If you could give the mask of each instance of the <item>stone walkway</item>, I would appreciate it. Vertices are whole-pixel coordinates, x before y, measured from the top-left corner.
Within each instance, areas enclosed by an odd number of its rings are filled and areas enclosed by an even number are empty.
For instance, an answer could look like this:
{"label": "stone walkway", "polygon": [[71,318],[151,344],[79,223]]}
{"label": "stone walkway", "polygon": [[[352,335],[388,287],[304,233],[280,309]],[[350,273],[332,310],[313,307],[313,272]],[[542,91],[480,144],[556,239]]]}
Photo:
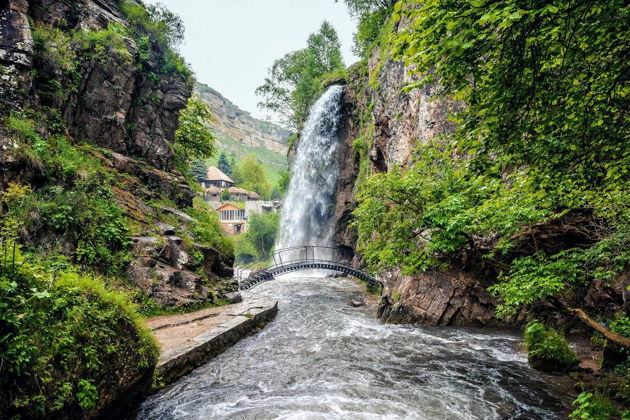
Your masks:
{"label": "stone walkway", "polygon": [[151,318],[146,320],[147,325],[152,329],[161,347],[157,369],[165,384],[169,383],[188,373],[235,343],[242,338],[273,319],[277,312],[277,301],[252,293],[242,292],[243,301],[239,303],[220,307],[206,309],[192,313]]}

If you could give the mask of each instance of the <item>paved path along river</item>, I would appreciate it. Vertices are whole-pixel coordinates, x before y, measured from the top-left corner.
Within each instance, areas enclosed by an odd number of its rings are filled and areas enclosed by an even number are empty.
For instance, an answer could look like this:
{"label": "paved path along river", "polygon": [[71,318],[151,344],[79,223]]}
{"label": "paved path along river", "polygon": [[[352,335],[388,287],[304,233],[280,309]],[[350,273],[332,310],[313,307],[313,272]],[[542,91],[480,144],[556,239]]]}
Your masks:
{"label": "paved path along river", "polygon": [[156,394],[144,403],[138,415],[138,419],[191,419],[224,418],[247,419],[296,418],[320,419],[343,418],[486,419],[544,419],[564,417],[567,402],[561,403],[548,383],[551,379],[531,369],[519,347],[520,337],[514,333],[460,328],[444,328],[383,324],[373,317],[374,307],[354,308],[347,303],[361,293],[362,287],[347,279],[314,279],[287,277],[260,286],[254,291],[279,300],[279,314],[264,330],[243,340],[205,365]]}

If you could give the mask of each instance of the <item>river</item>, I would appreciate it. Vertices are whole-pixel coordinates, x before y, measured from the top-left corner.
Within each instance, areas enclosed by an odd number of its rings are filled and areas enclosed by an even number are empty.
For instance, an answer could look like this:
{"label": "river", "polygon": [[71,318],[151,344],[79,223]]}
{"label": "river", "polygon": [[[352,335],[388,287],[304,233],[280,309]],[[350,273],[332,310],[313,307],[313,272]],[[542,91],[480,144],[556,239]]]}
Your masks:
{"label": "river", "polygon": [[520,347],[520,336],[509,332],[477,329],[383,324],[374,317],[375,304],[354,308],[348,301],[361,295],[363,288],[351,280],[336,278],[302,278],[286,276],[258,287],[253,291],[279,299],[279,312],[276,318],[260,332],[244,339],[205,365],[149,398],[141,407],[137,419],[327,419],[334,418],[353,419],[389,418],[430,419],[540,419],[563,418],[567,410],[558,397],[562,392],[549,390],[553,379],[530,368]]}

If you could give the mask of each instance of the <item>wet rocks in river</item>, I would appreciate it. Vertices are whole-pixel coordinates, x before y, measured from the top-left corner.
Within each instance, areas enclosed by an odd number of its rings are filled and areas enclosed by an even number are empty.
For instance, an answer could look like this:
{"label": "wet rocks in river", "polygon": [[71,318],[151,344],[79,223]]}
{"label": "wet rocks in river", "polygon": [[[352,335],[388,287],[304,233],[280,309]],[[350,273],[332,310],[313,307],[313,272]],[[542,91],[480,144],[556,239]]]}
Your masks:
{"label": "wet rocks in river", "polygon": [[359,296],[358,297],[354,297],[348,301],[349,305],[356,308],[356,307],[360,307],[365,306],[365,300],[363,297]]}

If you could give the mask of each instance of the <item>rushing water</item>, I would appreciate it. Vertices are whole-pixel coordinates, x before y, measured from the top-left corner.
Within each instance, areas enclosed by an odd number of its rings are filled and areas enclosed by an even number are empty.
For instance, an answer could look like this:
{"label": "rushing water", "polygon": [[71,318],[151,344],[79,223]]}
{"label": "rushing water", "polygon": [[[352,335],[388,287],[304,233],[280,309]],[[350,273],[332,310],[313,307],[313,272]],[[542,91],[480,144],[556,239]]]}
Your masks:
{"label": "rushing water", "polygon": [[312,108],[301,135],[286,197],[283,204],[280,233],[277,249],[305,245],[330,245],[332,240],[333,227],[330,221],[334,212],[335,196],[339,171],[337,159],[338,142],[338,128],[341,115],[340,107],[343,90],[342,86],[331,86]]}
{"label": "rushing water", "polygon": [[[374,307],[355,308],[347,303],[363,290],[348,279],[288,277],[261,285],[255,291],[279,299],[279,315],[262,332],[247,338],[187,376],[153,396],[144,403],[138,415],[138,419],[193,419],[344,418],[493,419],[531,419],[560,417],[565,409],[555,396],[547,393],[546,379],[530,368],[518,347],[519,337],[511,334],[467,329],[390,325],[379,323],[374,314]],[[331,245],[333,233],[331,221],[338,173],[337,152],[342,87],[331,87],[314,106],[302,135],[283,212],[278,248],[305,245]]]}
{"label": "rushing water", "polygon": [[529,367],[523,353],[518,349],[519,337],[508,333],[458,328],[442,328],[383,324],[374,318],[373,308],[354,308],[347,303],[362,290],[355,283],[346,279],[310,279],[285,277],[259,286],[255,292],[280,299],[278,317],[256,335],[244,339],[208,363],[145,401],[138,419],[198,419],[345,418],[484,419],[545,419],[562,417],[563,407],[544,383],[549,380]]}

